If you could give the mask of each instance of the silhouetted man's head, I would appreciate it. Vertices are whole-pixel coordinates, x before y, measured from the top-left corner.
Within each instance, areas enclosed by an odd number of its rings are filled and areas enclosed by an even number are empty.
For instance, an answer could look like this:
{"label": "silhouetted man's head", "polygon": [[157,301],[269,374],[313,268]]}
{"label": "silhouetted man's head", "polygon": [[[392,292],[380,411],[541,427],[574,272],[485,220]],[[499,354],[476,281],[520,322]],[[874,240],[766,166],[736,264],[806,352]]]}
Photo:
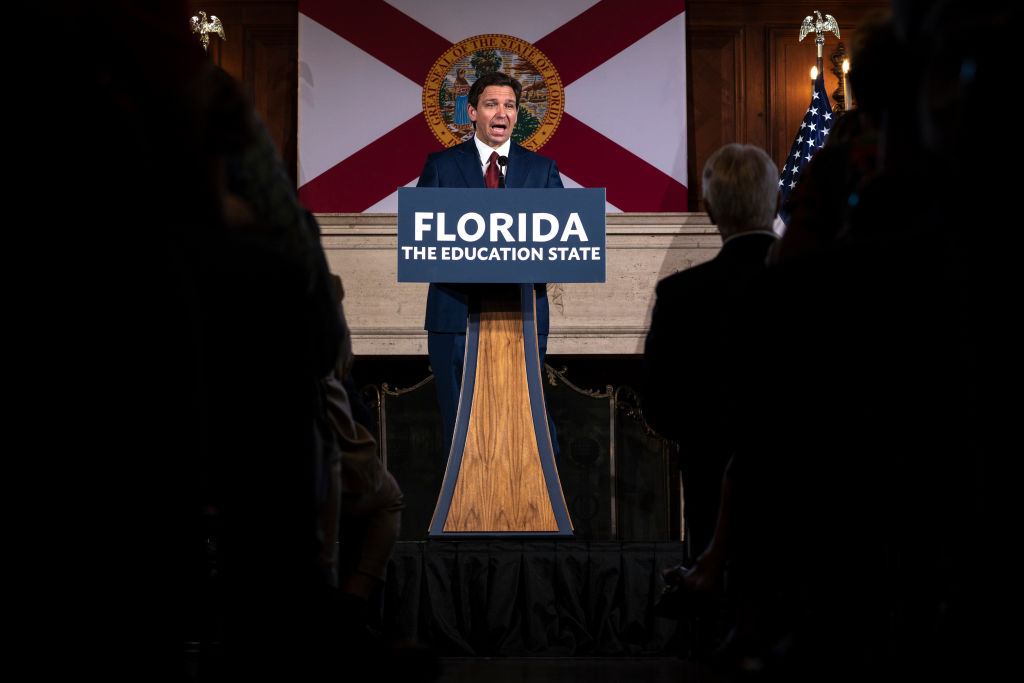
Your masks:
{"label": "silhouetted man's head", "polygon": [[724,239],[743,232],[759,230],[771,230],[778,207],[778,170],[769,156],[762,149],[749,145],[729,144],[719,149],[708,159],[703,171],[703,197],[707,209]]}

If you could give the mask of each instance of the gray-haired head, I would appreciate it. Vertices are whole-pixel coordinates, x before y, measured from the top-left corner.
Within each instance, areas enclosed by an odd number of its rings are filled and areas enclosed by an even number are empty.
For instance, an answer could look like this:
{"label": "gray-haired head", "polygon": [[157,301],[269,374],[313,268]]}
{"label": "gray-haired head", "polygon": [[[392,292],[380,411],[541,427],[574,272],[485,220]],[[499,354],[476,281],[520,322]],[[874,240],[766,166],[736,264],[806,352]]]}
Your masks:
{"label": "gray-haired head", "polygon": [[702,179],[703,197],[707,210],[724,238],[743,232],[758,230],[771,230],[778,207],[778,170],[769,156],[759,147],[732,143],[724,146],[713,153],[704,166]]}

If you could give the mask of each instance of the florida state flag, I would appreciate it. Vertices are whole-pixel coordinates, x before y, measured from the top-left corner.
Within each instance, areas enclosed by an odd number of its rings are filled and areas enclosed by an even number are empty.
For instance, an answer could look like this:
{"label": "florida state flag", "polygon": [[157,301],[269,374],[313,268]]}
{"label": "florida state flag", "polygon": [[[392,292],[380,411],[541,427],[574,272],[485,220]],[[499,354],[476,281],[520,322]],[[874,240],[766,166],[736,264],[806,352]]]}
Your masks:
{"label": "florida state flag", "polygon": [[415,184],[427,154],[467,139],[474,133],[465,113],[468,89],[480,74],[496,70],[511,74],[523,84],[523,97],[513,140],[557,161],[565,187],[607,187],[607,210],[637,212],[686,211],[685,0],[525,0],[509,5],[489,5],[478,0],[299,0],[299,191],[301,201],[314,212],[397,212],[397,188]]}

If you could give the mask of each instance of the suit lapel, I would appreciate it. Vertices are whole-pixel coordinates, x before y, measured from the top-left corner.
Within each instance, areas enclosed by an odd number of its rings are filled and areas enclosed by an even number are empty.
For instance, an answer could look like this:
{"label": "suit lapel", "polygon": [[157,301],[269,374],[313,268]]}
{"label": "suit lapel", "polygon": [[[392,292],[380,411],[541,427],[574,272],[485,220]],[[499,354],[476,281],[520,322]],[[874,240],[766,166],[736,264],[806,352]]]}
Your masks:
{"label": "suit lapel", "polygon": [[484,188],[486,187],[474,140],[470,140],[457,146],[457,164],[465,183],[465,187],[470,188]]}

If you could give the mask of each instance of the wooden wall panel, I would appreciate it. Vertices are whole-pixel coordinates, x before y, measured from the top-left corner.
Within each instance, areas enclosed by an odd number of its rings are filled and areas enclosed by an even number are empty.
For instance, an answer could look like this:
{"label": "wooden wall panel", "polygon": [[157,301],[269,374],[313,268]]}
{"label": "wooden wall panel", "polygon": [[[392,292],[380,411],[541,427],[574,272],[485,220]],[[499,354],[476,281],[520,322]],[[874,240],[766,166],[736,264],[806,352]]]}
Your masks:
{"label": "wooden wall panel", "polygon": [[[770,27],[767,30],[771,69],[771,79],[777,86],[771,90],[769,109],[773,112],[770,133],[770,153],[779,165],[783,163],[807,109],[812,93],[812,83],[809,70],[816,64],[816,52],[812,42],[809,50],[808,37],[801,43],[791,39],[792,28]],[[826,74],[826,91],[828,91],[830,74]],[[830,48],[827,42],[824,48]]]}
{"label": "wooden wall panel", "polygon": [[[688,50],[691,77],[690,92],[691,109],[688,113],[690,158],[707,159],[709,155],[722,145],[741,138],[745,127],[744,118],[743,68],[744,64],[744,33],[742,25],[706,30],[691,38]],[[690,211],[705,211],[701,195],[700,163],[696,172],[689,172]]]}
{"label": "wooden wall panel", "polygon": [[256,108],[260,112],[267,127],[278,148],[292,178],[297,178],[297,101],[298,83],[297,60],[297,31],[287,27],[267,26],[244,26],[244,61],[242,81]]}

